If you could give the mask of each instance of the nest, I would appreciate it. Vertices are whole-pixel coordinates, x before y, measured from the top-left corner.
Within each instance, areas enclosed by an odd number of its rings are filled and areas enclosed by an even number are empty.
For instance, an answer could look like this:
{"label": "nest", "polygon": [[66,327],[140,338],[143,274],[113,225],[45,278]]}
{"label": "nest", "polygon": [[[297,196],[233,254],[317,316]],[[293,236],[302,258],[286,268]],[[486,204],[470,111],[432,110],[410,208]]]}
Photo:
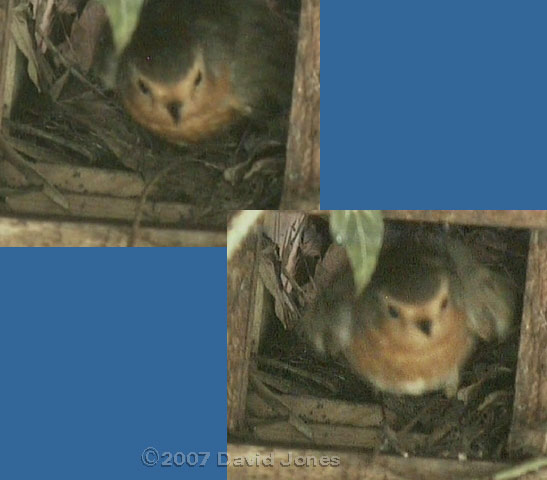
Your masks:
{"label": "nest", "polygon": [[[269,293],[257,359],[250,373],[251,389],[248,397],[247,414],[249,425],[249,440],[272,443],[337,448],[369,449],[383,452],[442,458],[492,460],[499,461],[508,458],[506,444],[512,418],[515,376],[519,338],[519,324],[514,325],[510,337],[501,344],[481,343],[463,369],[457,397],[448,399],[440,392],[414,397],[378,393],[367,383],[353,373],[343,359],[319,357],[298,333],[298,321],[306,305],[315,295],[314,279],[319,265],[326,268],[324,255],[331,242],[327,223],[323,218],[298,214],[285,214],[284,225],[277,224],[278,235],[261,235],[260,276]],[[529,235],[528,231],[512,229],[415,224],[386,221],[386,238],[395,235],[415,236],[436,235],[447,229],[473,249],[479,261],[507,274],[518,292],[518,307],[515,318],[520,319],[524,286]]]}

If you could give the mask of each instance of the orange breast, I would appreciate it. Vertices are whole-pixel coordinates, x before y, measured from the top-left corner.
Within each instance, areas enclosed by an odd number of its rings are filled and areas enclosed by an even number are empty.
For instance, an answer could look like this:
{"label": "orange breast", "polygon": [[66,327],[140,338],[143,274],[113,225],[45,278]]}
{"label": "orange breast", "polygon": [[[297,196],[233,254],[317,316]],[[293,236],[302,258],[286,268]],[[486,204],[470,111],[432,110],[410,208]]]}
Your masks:
{"label": "orange breast", "polygon": [[[156,134],[172,142],[198,142],[214,136],[234,123],[246,113],[246,108],[233,92],[229,70],[227,67],[221,76],[213,77],[206,75],[200,88],[190,93],[187,79],[183,79],[179,82],[171,84],[163,84],[148,80],[149,85],[153,88],[153,98],[142,94],[138,89],[138,85],[131,85],[120,93],[124,105],[135,121]],[[176,103],[182,104],[180,119],[174,119],[169,110],[169,105]]]}
{"label": "orange breast", "polygon": [[398,330],[393,322],[386,322],[378,328],[368,328],[360,335],[353,338],[348,356],[349,361],[358,372],[382,390],[399,393],[419,394],[442,387],[457,373],[472,351],[474,340],[467,328],[465,314],[454,311],[450,319],[450,323],[440,336],[434,337],[424,344],[416,344]]}

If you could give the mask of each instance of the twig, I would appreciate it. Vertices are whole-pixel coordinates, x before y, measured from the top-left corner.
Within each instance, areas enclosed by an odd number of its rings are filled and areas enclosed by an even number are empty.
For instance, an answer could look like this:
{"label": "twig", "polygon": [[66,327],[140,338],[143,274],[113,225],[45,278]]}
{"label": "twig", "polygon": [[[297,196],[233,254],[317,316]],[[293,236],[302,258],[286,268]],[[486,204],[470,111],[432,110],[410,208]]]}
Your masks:
{"label": "twig", "polygon": [[313,441],[313,432],[299,416],[294,414],[288,406],[274,393],[267,388],[258,378],[252,370],[249,376],[251,384],[254,386],[260,396],[271,406],[282,415],[289,415],[289,423],[309,439]]}
{"label": "twig", "polygon": [[36,170],[34,166],[15,151],[8,142],[2,133],[0,133],[0,150],[3,150],[5,154],[5,159],[26,177],[30,184],[41,186],[45,195],[58,205],[67,210],[69,209],[68,202],[58,189],[53,185],[41,174]]}
{"label": "twig", "polygon": [[128,247],[134,247],[137,240],[145,204],[148,196],[150,192],[160,179],[164,176],[177,165],[180,165],[180,160],[178,159],[171,162],[154,176],[146,185],[141,195],[132,227],[132,232],[128,242]]}
{"label": "twig", "polygon": [[280,361],[275,359],[268,358],[262,357],[258,357],[258,362],[263,365],[269,366],[273,368],[281,369],[299,376],[310,380],[317,384],[325,387],[332,392],[335,393],[338,391],[337,387],[332,383],[327,380],[322,378],[318,375],[311,373],[310,372]]}
{"label": "twig", "polygon": [[49,132],[30,125],[21,124],[10,120],[7,125],[17,131],[26,134],[35,136],[35,137],[50,141],[55,144],[65,147],[83,156],[92,164],[96,162],[96,158],[92,153],[79,143]]}

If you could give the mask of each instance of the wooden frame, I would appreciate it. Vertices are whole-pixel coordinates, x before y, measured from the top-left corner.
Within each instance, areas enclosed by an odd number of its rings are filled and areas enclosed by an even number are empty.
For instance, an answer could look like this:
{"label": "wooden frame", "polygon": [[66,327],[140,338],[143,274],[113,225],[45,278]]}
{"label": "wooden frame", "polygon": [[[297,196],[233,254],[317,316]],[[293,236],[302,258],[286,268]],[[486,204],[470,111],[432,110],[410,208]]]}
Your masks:
{"label": "wooden frame", "polygon": [[[513,418],[508,447],[514,454],[541,455],[547,454],[547,341],[547,211],[383,211],[386,218],[399,220],[456,223],[473,225],[514,227],[531,229],[531,234],[516,380]],[[403,458],[380,455],[376,457],[354,452],[290,449],[293,455],[339,455],[342,460],[340,467],[293,468],[281,466],[281,459],[286,458],[289,449],[274,447],[269,448],[229,443],[228,451],[232,457],[242,456],[251,461],[260,453],[263,457],[273,452],[278,461],[270,468],[228,466],[228,478],[295,478],[340,478],[357,479],[366,478],[387,480],[404,479],[426,479],[493,478],[494,473],[510,469],[507,478],[520,478],[526,472],[526,479],[547,478],[545,471],[534,471],[547,465],[544,458],[521,466],[510,466],[506,464],[474,461],[466,462],[439,459]],[[257,275],[251,263],[255,261],[255,250],[251,248],[239,252],[228,265],[228,355],[228,435],[236,439],[244,425],[250,352],[256,339],[252,339],[253,325],[260,313],[256,308],[256,295],[243,293],[239,283],[243,266],[256,287]]]}
{"label": "wooden frame", "polygon": [[11,101],[15,69],[13,65],[10,65],[14,60],[15,47],[10,38],[10,27],[12,10],[10,0],[0,0],[0,130],[2,126],[2,121],[6,114],[3,110],[11,105]]}
{"label": "wooden frame", "polygon": [[300,31],[295,74],[293,100],[287,149],[287,163],[285,175],[284,190],[281,206],[281,210],[299,210],[303,211],[319,209],[320,183],[320,0],[302,0],[302,7],[300,25]]}

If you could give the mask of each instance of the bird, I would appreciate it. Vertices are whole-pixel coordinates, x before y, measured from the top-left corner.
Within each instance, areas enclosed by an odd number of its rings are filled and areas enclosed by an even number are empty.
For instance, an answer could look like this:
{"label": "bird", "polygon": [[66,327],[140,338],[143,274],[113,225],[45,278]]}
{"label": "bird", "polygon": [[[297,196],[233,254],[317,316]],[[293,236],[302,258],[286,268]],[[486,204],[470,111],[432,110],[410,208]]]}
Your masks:
{"label": "bird", "polygon": [[320,354],[342,355],[357,374],[372,384],[377,391],[402,395],[419,395],[442,389],[447,397],[453,397],[457,393],[461,370],[472,354],[479,339],[485,341],[504,340],[510,332],[515,312],[515,292],[510,279],[479,261],[472,250],[459,239],[450,238],[443,241],[419,242],[409,239],[398,241],[382,250],[374,273],[363,293],[355,296],[351,268],[341,268],[321,291],[302,316],[302,331]]}
{"label": "bird", "polygon": [[179,144],[199,143],[216,137],[245,121],[264,123],[273,116],[287,114],[290,107],[296,47],[296,27],[265,0],[145,0],[136,28],[129,42],[120,55],[117,64],[115,82],[117,91],[122,104],[135,121],[166,141]]}

